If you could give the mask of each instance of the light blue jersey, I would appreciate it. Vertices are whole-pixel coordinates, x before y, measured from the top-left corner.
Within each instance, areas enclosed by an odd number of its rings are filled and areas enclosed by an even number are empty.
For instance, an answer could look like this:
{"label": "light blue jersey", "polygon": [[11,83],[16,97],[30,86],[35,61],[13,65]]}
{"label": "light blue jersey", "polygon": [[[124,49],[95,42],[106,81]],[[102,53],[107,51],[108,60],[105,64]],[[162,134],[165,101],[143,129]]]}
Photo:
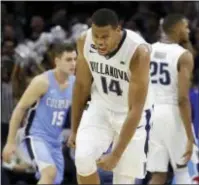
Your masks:
{"label": "light blue jersey", "polygon": [[27,123],[25,129],[25,138],[19,146],[20,150],[24,152],[24,161],[27,157],[27,162],[29,158],[30,159],[37,172],[35,177],[39,180],[42,170],[50,165],[56,166],[57,171],[56,176],[54,180],[54,184],[59,184],[63,181],[64,167],[64,161],[61,142],[61,132],[62,132],[72,99],[72,91],[75,78],[74,76],[69,76],[69,84],[67,88],[63,90],[61,90],[55,78],[54,73],[51,69],[43,74],[48,77],[49,82],[49,86],[47,91],[35,104],[29,111],[27,117]]}
{"label": "light blue jersey", "polygon": [[37,102],[29,111],[27,119],[27,123],[25,131],[26,136],[33,136],[42,138],[47,142],[52,144],[53,145],[59,145],[61,144],[61,140],[59,138],[64,126],[66,115],[67,117],[68,110],[71,104],[72,98],[72,91],[75,78],[74,76],[69,76],[69,85],[66,89],[62,90],[60,88],[55,78],[54,74],[55,73],[51,70],[48,71],[44,74],[48,76],[49,84],[49,86],[47,91]]}

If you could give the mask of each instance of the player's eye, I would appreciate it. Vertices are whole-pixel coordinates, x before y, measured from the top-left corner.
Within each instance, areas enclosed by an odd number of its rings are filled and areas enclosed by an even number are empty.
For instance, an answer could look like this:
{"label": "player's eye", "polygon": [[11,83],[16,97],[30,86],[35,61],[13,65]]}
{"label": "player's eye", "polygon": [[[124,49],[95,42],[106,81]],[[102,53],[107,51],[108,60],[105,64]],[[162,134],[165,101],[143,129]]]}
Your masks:
{"label": "player's eye", "polygon": [[72,58],[70,58],[66,59],[67,62],[71,62],[72,60]]}
{"label": "player's eye", "polygon": [[106,35],[101,38],[106,39],[110,36]]}

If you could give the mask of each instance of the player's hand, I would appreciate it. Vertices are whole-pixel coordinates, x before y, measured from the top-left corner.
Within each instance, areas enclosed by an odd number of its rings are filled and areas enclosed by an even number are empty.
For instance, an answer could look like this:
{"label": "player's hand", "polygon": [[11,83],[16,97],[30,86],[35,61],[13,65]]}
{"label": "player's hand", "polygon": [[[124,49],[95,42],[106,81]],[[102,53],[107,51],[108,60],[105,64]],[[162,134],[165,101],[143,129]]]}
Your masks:
{"label": "player's hand", "polygon": [[4,148],[3,151],[2,155],[3,159],[3,161],[9,163],[10,162],[12,157],[16,152],[16,145],[14,144],[7,143]]}
{"label": "player's hand", "polygon": [[104,170],[108,171],[112,171],[116,166],[119,160],[119,158],[115,156],[114,156],[110,153],[111,154],[103,155],[98,161],[97,159],[97,163],[98,167],[102,168]]}
{"label": "player's hand", "polygon": [[71,135],[70,135],[67,143],[68,147],[73,148],[75,148],[76,138],[76,133],[72,132]]}
{"label": "player's hand", "polygon": [[183,156],[184,160],[185,164],[186,163],[191,159],[193,150],[193,141],[189,140],[187,143],[186,150]]}

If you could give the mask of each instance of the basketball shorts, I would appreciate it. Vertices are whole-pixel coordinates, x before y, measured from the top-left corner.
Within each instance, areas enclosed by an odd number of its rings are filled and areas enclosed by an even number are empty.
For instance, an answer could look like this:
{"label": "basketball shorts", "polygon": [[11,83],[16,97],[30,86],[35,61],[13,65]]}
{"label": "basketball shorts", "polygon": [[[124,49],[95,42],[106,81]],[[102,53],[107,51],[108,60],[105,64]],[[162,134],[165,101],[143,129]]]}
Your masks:
{"label": "basketball shorts", "polygon": [[[115,112],[107,109],[98,103],[90,102],[89,107],[84,111],[77,134],[76,143],[76,157],[80,155],[89,156],[97,161],[107,150],[111,144],[115,145],[117,141],[123,124],[127,116],[127,113]],[[146,160],[147,144],[146,139],[148,138],[151,121],[151,117],[152,107],[151,109],[144,111],[139,125],[132,139],[126,149],[117,165],[113,171],[115,173],[126,176],[141,178],[145,177],[146,171]],[[93,169],[93,173],[97,171],[96,166]],[[81,175],[80,173],[77,167],[77,172]]]}
{"label": "basketball shorts", "polygon": [[155,105],[154,109],[153,120],[153,125],[151,129],[151,131],[149,143],[149,150],[147,162],[147,170],[151,172],[167,172],[168,170],[168,166],[169,162],[170,162],[174,170],[177,168],[185,165],[183,157],[183,155],[185,152],[186,148],[187,138],[186,134],[180,114],[178,106],[172,105]]}
{"label": "basketball shorts", "polygon": [[37,172],[36,174],[36,178],[39,179],[40,177],[40,172],[45,168],[49,166],[55,166],[57,169],[57,173],[56,177],[54,181],[54,184],[59,184],[61,183],[63,179],[64,167],[64,160],[61,146],[55,146],[45,141],[43,138],[34,136],[28,136],[24,138],[23,138],[19,144],[18,142],[18,155],[28,164],[34,167]]}

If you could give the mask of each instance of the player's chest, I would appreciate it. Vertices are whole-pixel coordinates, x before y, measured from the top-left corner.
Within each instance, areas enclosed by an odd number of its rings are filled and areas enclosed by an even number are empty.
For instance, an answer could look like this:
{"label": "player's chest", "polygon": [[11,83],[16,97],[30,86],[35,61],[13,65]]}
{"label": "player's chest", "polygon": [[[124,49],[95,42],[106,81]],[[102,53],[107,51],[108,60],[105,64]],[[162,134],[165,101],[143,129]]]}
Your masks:
{"label": "player's chest", "polygon": [[57,88],[53,87],[50,87],[46,95],[46,97],[47,97],[55,99],[69,99],[72,95],[72,90],[68,88],[61,88],[55,87]]}

